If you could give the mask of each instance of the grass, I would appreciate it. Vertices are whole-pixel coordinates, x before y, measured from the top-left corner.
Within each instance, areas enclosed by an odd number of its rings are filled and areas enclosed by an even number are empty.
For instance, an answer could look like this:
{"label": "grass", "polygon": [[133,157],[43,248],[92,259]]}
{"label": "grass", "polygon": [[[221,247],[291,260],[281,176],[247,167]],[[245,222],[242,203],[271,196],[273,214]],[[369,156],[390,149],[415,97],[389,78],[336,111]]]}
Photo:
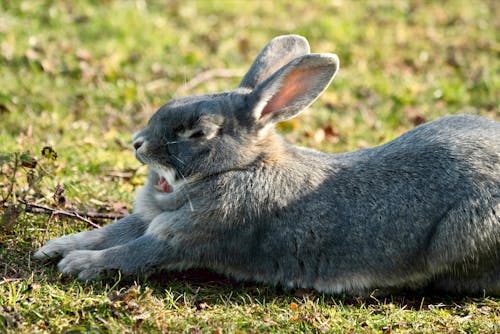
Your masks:
{"label": "grass", "polygon": [[[50,144],[58,153],[58,160],[48,163],[50,172],[30,198],[51,207],[55,185],[64,184],[67,206],[84,210],[122,211],[131,207],[135,189],[144,181],[145,170],[134,158],[130,146],[132,132],[139,130],[158,107],[177,94],[183,84],[205,70],[226,68],[244,71],[265,43],[278,34],[295,33],[307,36],[314,52],[336,52],[341,60],[341,71],[327,92],[308,110],[295,119],[278,125],[280,131],[290,142],[332,152],[339,152],[377,145],[395,137],[418,124],[447,114],[472,113],[500,120],[499,102],[500,82],[499,6],[493,1],[359,1],[187,2],[175,1],[7,1],[0,2],[0,152],[28,151],[38,157],[42,148]],[[88,284],[58,275],[54,267],[30,261],[30,253],[50,238],[90,228],[83,222],[44,215],[21,213],[14,224],[0,223],[0,256],[2,276],[0,283],[0,332],[236,332],[458,332],[500,332],[500,299],[486,296],[479,298],[404,294],[380,299],[325,295],[306,290],[286,291],[274,287],[239,283],[205,272],[165,273],[146,279],[116,279]],[[241,78],[214,78],[184,93],[193,94],[234,88]],[[19,170],[19,190],[26,186],[26,169]],[[0,190],[5,191],[5,166],[0,175]]]}

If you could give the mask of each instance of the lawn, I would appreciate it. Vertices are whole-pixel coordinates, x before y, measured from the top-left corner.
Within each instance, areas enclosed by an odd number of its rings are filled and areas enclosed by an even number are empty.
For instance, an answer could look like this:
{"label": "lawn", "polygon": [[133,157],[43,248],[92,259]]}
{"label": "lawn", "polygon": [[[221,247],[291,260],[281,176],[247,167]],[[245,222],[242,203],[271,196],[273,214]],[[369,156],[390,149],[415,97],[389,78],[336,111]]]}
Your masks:
{"label": "lawn", "polygon": [[[413,332],[491,333],[500,330],[500,297],[435,296],[424,292],[384,297],[356,298],[237,282],[203,271],[158,274],[148,278],[114,278],[87,284],[59,275],[53,266],[30,260],[33,252],[50,238],[91,228],[88,220],[101,225],[131,211],[135,191],[145,180],[146,169],[135,160],[131,146],[132,134],[143,126],[156,109],[173,97],[233,89],[264,44],[278,34],[296,33],[307,37],[314,52],[334,52],[340,57],[341,69],[331,86],[311,108],[296,118],[278,125],[278,129],[290,142],[331,152],[340,152],[378,145],[392,139],[419,124],[448,114],[469,113],[500,120],[500,7],[496,1],[288,1],[56,1],[33,1],[3,0],[0,6],[0,332],[91,332],[207,332],[211,333],[282,332]],[[74,218],[52,213],[45,208],[88,214],[90,218]],[[27,213],[22,200],[40,206]]]}

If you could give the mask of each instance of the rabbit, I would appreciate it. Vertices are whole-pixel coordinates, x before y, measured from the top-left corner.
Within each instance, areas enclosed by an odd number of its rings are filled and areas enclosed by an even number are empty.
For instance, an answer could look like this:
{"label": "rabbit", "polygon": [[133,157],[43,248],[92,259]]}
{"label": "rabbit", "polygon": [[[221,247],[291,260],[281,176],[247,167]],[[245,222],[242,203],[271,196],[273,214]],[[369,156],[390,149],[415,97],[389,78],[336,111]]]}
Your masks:
{"label": "rabbit", "polygon": [[419,126],[381,146],[346,153],[330,154],[289,144],[273,129],[276,123],[294,117],[313,103],[329,85],[339,69],[339,57],[329,53],[311,53],[307,39],[296,34],[273,38],[260,53],[238,87],[233,91],[172,99],[155,113],[145,128],[134,136],[135,157],[149,168],[147,183],[138,191],[132,214],[102,228],[61,237],[49,242],[35,253],[36,259],[63,257],[58,264],[59,271],[86,281],[97,279],[110,270],[119,270],[126,275],[143,275],[162,269],[172,271],[199,268],[212,270],[236,279],[290,288],[309,288],[332,294],[366,295],[373,292],[431,289],[448,293],[469,294],[500,294],[500,122],[476,116],[449,116]]}

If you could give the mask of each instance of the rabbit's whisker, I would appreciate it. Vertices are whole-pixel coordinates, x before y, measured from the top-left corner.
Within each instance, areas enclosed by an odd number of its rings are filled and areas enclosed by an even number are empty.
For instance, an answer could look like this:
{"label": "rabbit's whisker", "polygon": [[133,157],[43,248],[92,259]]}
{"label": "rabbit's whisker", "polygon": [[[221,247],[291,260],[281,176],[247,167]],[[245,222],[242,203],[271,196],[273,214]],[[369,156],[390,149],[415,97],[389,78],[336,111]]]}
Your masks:
{"label": "rabbit's whisker", "polygon": [[175,155],[172,154],[172,157],[178,161],[182,164],[185,165],[185,162],[179,158]]}
{"label": "rabbit's whisker", "polygon": [[[194,208],[188,192],[186,192],[186,196],[188,200],[190,207],[191,212],[194,212]],[[182,172],[181,173],[178,169],[177,171],[182,178],[186,183],[188,183],[187,179],[185,177]]]}

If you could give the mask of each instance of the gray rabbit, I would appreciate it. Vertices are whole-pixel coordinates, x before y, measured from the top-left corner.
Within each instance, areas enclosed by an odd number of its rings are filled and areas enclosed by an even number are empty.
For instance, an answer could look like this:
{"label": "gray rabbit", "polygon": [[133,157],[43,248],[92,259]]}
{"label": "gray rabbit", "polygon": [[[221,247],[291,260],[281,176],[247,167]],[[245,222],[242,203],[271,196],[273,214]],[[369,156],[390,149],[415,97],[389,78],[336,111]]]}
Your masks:
{"label": "gray rabbit", "polygon": [[133,214],[103,228],[66,236],[50,241],[34,254],[38,258],[63,256],[57,267],[62,273],[75,275],[82,280],[97,279],[106,270],[117,269],[126,274],[144,274],[158,269],[179,270],[190,268],[207,268],[236,278],[289,287],[313,288],[323,292],[363,295],[375,290],[386,291],[427,287],[453,293],[500,293],[500,123],[476,116],[450,116],[419,126],[385,145],[343,154],[328,154],[288,144],[273,130],[276,123],[293,117],[309,106],[326,89],[338,70],[338,56],[329,53],[311,54],[306,39],[293,35],[275,37],[261,52],[237,89],[227,92],[174,99],[159,109],[145,128],[135,136],[133,144],[137,160],[149,166],[148,182],[138,193]]}

